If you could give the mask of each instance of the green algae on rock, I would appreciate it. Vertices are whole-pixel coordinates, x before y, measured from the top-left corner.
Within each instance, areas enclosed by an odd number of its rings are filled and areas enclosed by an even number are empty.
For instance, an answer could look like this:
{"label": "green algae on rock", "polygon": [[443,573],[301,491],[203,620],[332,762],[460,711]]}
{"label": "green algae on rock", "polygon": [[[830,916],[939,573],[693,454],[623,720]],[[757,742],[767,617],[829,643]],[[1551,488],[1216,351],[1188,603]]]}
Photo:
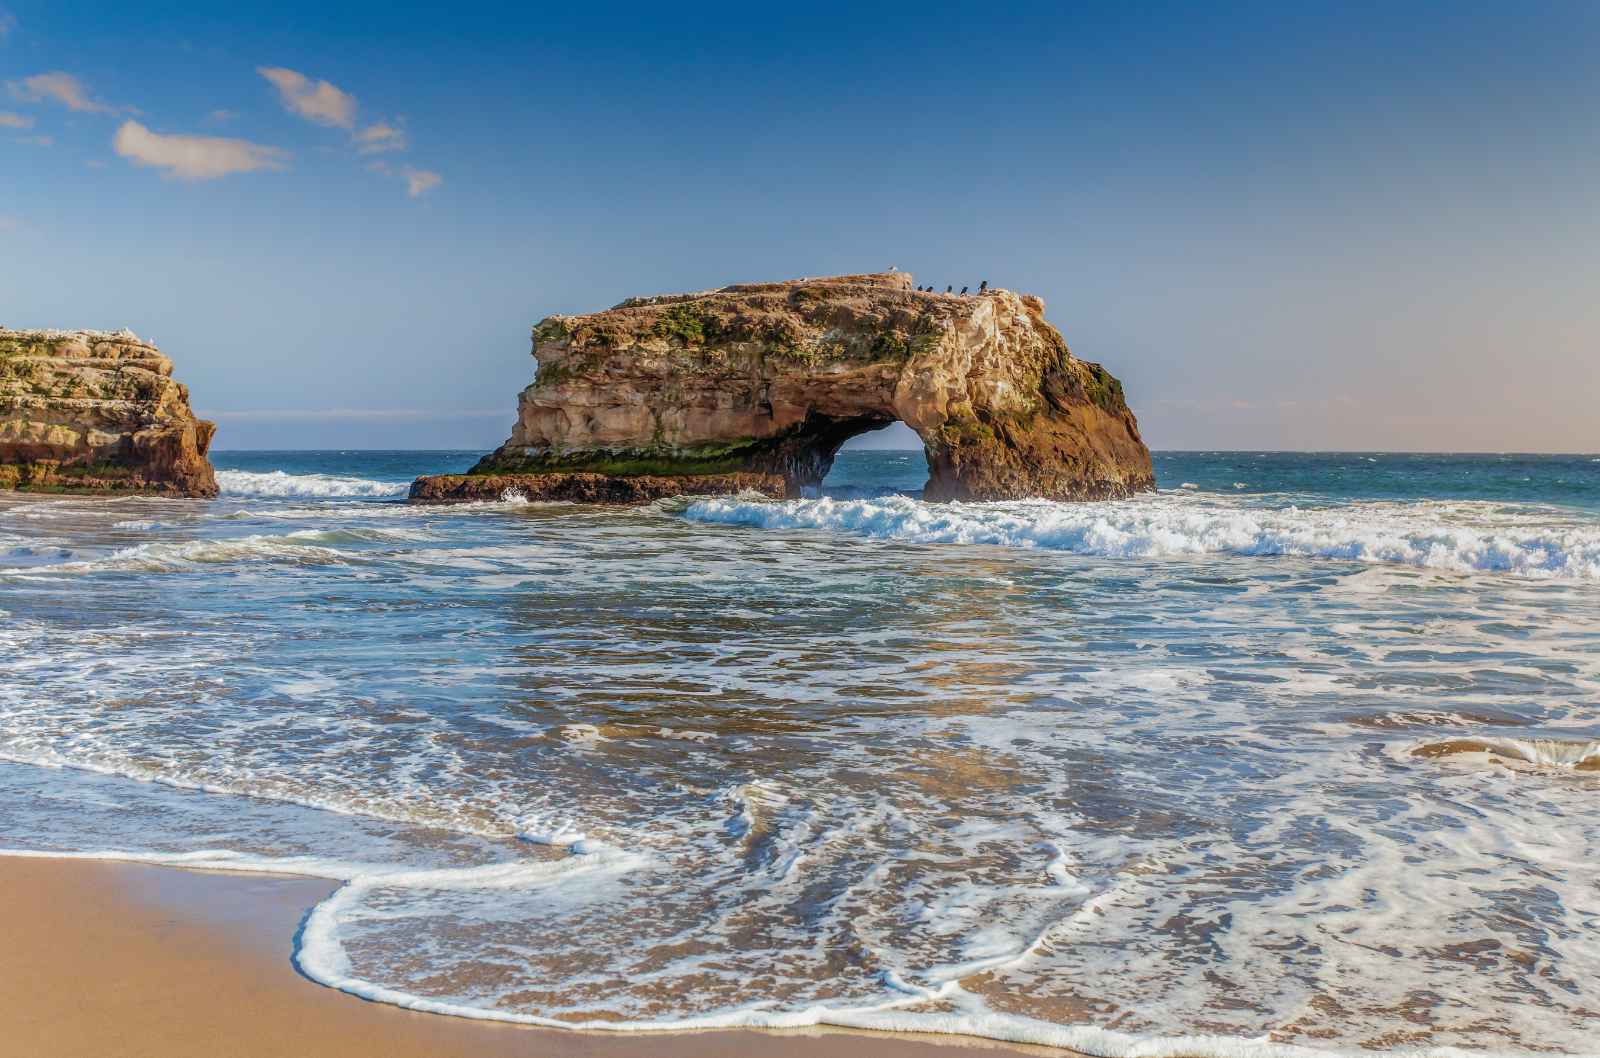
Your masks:
{"label": "green algae on rock", "polygon": [[192,415],[186,387],[172,378],[173,362],[130,332],[0,330],[0,489],[54,493],[111,494],[136,493],[172,496],[215,496],[218,491],[213,469],[205,457],[216,426]]}
{"label": "green algae on rock", "polygon": [[896,272],[729,286],[700,293],[630,299],[602,313],[548,317],[533,329],[537,376],[520,397],[517,423],[509,440],[473,467],[468,476],[565,474],[673,478],[742,474],[774,475],[791,497],[820,484],[845,440],[901,420],[923,443],[930,475],[924,497],[941,500],[999,500],[1038,497],[1060,500],[1119,498],[1155,487],[1151,461],[1119,382],[1100,366],[1073,358],[1059,332],[1044,319],[1041,299],[998,289],[969,297],[916,291],[909,274]]}

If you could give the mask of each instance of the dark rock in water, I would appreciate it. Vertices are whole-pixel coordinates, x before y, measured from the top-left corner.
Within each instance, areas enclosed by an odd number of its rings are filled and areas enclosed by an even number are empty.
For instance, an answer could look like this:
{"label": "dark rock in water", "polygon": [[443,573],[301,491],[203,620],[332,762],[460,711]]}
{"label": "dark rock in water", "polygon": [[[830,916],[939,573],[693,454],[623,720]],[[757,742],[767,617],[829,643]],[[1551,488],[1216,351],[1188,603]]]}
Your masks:
{"label": "dark rock in water", "polygon": [[538,474],[481,474],[432,476],[418,479],[411,488],[410,503],[431,504],[502,500],[514,496],[532,501],[561,501],[618,504],[639,504],[681,495],[723,495],[755,491],[778,499],[787,495],[785,479],[777,475],[749,473],[671,476],[650,475],[618,476],[584,473],[542,473]]}
{"label": "dark rock in water", "polygon": [[477,464],[469,475],[584,473],[616,478],[714,476],[749,472],[782,477],[788,496],[821,483],[844,441],[901,420],[917,433],[926,448],[929,499],[1096,499],[1122,497],[1155,487],[1151,461],[1118,381],[1100,366],[1074,358],[1035,297],[994,289],[966,298],[917,291],[906,272],[731,286],[703,293],[631,299],[603,313],[546,318],[533,331],[537,378],[520,396],[518,423],[507,443]]}
{"label": "dark rock in water", "polygon": [[216,427],[195,417],[189,406],[187,388],[172,378],[173,362],[129,332],[59,331],[20,331],[0,329],[0,489],[40,492],[99,494],[138,493],[171,496],[216,496],[218,487],[206,454]]}

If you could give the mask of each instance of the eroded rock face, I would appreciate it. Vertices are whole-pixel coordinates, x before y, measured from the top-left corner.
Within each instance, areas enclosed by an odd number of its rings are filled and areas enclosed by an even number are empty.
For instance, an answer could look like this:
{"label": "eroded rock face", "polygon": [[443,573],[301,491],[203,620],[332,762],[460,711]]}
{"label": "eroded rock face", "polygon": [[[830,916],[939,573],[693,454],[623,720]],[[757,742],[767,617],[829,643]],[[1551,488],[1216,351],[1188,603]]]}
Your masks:
{"label": "eroded rock face", "polygon": [[27,491],[138,493],[178,496],[216,496],[218,489],[212,468],[205,456],[216,426],[196,418],[189,407],[187,388],[172,378],[173,362],[129,332],[0,330],[0,487]]}
{"label": "eroded rock face", "polygon": [[1117,380],[1098,365],[1074,359],[1037,298],[998,289],[973,297],[917,292],[906,272],[731,286],[704,293],[633,299],[602,313],[547,318],[534,330],[537,380],[521,394],[518,422],[509,441],[473,468],[472,475],[586,472],[614,476],[752,473],[778,475],[790,496],[823,481],[840,446],[851,436],[901,420],[917,433],[927,450],[929,499],[1113,499],[1154,487],[1151,460]]}

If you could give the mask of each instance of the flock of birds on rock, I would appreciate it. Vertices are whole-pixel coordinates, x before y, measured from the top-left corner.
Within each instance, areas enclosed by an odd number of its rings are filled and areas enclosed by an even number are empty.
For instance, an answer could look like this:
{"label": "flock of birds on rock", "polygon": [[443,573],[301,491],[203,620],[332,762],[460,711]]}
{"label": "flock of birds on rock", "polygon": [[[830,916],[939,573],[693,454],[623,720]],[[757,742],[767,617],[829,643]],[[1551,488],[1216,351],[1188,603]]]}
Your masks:
{"label": "flock of birds on rock", "polygon": [[[919,292],[935,292],[935,287],[931,286],[919,286],[915,288]],[[987,281],[985,280],[980,283],[977,293],[982,294],[987,292]],[[964,286],[959,293],[959,295],[969,295],[969,287]],[[950,294],[954,293],[953,285],[949,285],[943,293]]]}
{"label": "flock of birds on rock", "polygon": [[[916,292],[936,292],[933,285],[927,286],[916,286]],[[988,288],[987,280],[983,280],[980,284],[977,293],[982,294],[986,293]],[[963,286],[958,295],[965,296],[969,294],[969,287]],[[954,294],[953,285],[947,285],[944,294]],[[892,266],[887,270],[892,273],[899,271],[897,267]]]}

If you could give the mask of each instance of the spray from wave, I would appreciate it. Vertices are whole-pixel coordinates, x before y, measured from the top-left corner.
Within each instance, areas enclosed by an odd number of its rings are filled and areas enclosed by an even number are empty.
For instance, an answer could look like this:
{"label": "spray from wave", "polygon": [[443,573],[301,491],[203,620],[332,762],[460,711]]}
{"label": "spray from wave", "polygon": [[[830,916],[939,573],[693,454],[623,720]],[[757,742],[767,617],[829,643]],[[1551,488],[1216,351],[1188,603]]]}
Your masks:
{"label": "spray from wave", "polygon": [[1600,772],[1600,740],[1542,738],[1534,737],[1473,736],[1428,743],[1415,747],[1412,756],[1428,759],[1459,757],[1505,758],[1521,764],[1584,772]]}
{"label": "spray from wave", "polygon": [[840,501],[826,498],[777,502],[722,498],[694,501],[681,514],[692,521],[782,529],[828,530],[903,542],[973,544],[1060,551],[1079,555],[1134,559],[1202,555],[1281,556],[1346,560],[1462,572],[1500,572],[1545,579],[1600,580],[1600,528],[1539,525],[1520,519],[1452,518],[1450,510],[1377,504],[1318,509],[1248,507],[1177,493],[1147,500],[1074,504],[1033,501],[985,504],[930,504],[904,497]]}
{"label": "spray from wave", "polygon": [[360,498],[383,499],[404,497],[408,491],[408,484],[323,474],[290,474],[280,470],[261,472],[234,470],[218,470],[216,476],[223,495],[294,498]]}

